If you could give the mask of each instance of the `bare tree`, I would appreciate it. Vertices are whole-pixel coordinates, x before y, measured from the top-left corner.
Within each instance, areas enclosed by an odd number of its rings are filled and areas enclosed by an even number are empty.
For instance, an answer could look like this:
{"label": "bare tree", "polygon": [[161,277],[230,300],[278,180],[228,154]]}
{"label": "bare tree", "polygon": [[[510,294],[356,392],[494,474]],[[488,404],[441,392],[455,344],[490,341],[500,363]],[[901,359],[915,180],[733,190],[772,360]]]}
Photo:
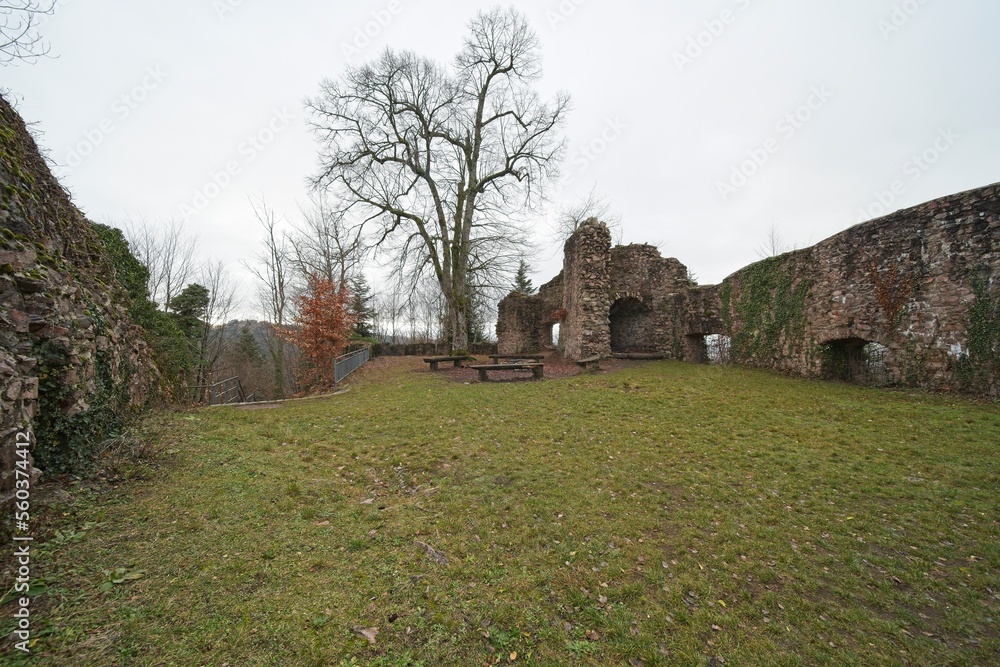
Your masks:
{"label": "bare tree", "polygon": [[401,296],[401,290],[390,285],[388,289],[383,288],[375,294],[375,319],[376,335],[380,340],[394,343],[398,342],[398,324],[403,308]]}
{"label": "bare tree", "polygon": [[354,274],[363,257],[361,238],[351,230],[345,221],[343,212],[330,204],[322,192],[314,191],[308,208],[302,211],[302,222],[294,227],[294,234],[289,238],[293,251],[292,262],[303,283],[307,275],[318,275],[324,277],[336,285],[342,285]]}
{"label": "bare tree", "polygon": [[239,287],[231,278],[223,262],[217,261],[206,264],[201,270],[200,283],[209,290],[209,299],[205,312],[202,336],[199,342],[200,360],[199,378],[196,384],[205,384],[205,380],[211,378],[218,363],[233,341],[230,329],[230,317],[239,304]]}
{"label": "bare tree", "polygon": [[196,274],[197,238],[187,236],[183,223],[175,219],[163,224],[152,224],[142,218],[136,220],[128,218],[124,221],[123,229],[130,247],[138,260],[146,266],[149,272],[148,289],[150,298],[160,306],[164,311],[169,310],[171,302]]}
{"label": "bare tree", "polygon": [[451,70],[412,53],[387,50],[373,63],[348,69],[339,82],[323,81],[320,97],[311,100],[312,125],[320,144],[321,170],[314,183],[334,191],[345,204],[345,211],[356,211],[360,220],[358,230],[372,247],[393,254],[397,268],[406,267],[414,276],[432,273],[445,300],[448,338],[453,350],[467,347],[466,327],[472,277],[509,263],[508,275],[515,271],[526,235],[517,218],[537,202],[541,187],[555,171],[564,145],[554,136],[568,109],[569,99],[562,93],[551,103],[543,103],[530,84],[540,77],[539,43],[523,16],[512,9],[480,13],[470,24],[470,33]]}
{"label": "bare tree", "polygon": [[782,238],[779,230],[773,220],[767,232],[765,240],[762,245],[758,247],[757,252],[758,256],[762,259],[773,257],[783,254],[789,251],[790,249]]}
{"label": "bare tree", "polygon": [[286,343],[277,333],[275,327],[279,329],[285,325],[289,314],[291,298],[291,277],[292,248],[287,236],[278,229],[279,219],[274,210],[269,208],[263,200],[256,202],[250,200],[254,215],[265,231],[262,251],[256,258],[256,263],[244,265],[258,280],[260,304],[273,327],[269,328],[266,340],[267,350],[274,370],[274,394],[278,397],[284,396],[287,381],[286,374]]}
{"label": "bare tree", "polygon": [[54,14],[56,0],[0,0],[0,65],[7,65],[17,61],[31,62],[48,53],[50,48],[38,31],[41,18]]}
{"label": "bare tree", "polygon": [[558,212],[555,223],[555,233],[558,240],[563,243],[588,219],[595,218],[606,224],[613,235],[615,244],[620,244],[623,236],[622,220],[620,214],[613,212],[610,199],[600,196],[595,189],[592,189],[587,196],[563,208]]}

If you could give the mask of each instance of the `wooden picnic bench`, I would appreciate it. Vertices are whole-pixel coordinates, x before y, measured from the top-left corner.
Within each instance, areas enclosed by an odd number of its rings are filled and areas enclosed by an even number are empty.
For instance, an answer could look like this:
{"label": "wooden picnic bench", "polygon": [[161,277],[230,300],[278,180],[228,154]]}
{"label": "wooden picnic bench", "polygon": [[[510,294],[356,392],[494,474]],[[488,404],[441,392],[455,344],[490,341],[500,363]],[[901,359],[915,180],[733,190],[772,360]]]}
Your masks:
{"label": "wooden picnic bench", "polygon": [[647,353],[632,352],[628,353],[613,353],[612,357],[616,359],[639,360],[662,360],[666,358],[665,354],[661,353]]}
{"label": "wooden picnic bench", "polygon": [[600,369],[599,363],[601,359],[599,355],[594,356],[576,361],[575,363],[585,370],[591,369],[598,370]]}
{"label": "wooden picnic bench", "polygon": [[423,361],[430,364],[430,371],[437,371],[440,363],[454,362],[454,368],[460,368],[463,361],[475,361],[475,358],[467,355],[462,355],[458,356],[444,356],[423,358]]}
{"label": "wooden picnic bench", "polygon": [[487,355],[492,359],[495,365],[501,363],[501,360],[531,360],[541,362],[544,358],[544,354],[495,354],[493,355]]}
{"label": "wooden picnic bench", "polygon": [[505,364],[477,365],[469,366],[469,368],[477,370],[479,377],[479,381],[484,382],[489,380],[488,375],[489,371],[507,371],[516,370],[531,371],[535,379],[542,379],[544,376],[544,364],[540,363],[527,363],[517,364],[507,363]]}

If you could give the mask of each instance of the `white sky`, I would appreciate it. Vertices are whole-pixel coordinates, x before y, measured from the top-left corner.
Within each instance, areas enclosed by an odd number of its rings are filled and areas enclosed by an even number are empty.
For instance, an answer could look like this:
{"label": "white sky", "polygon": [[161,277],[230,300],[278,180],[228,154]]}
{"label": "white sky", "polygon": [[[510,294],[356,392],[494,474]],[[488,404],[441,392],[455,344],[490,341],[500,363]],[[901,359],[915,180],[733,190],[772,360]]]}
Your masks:
{"label": "white sky", "polygon": [[[729,0],[656,2],[633,0],[523,0],[512,3],[527,15],[542,41],[545,75],[538,87],[546,97],[561,89],[572,94],[574,109],[564,130],[570,144],[557,206],[595,189],[611,199],[624,224],[624,242],[651,242],[689,266],[703,284],[714,283],[754,260],[772,222],[789,245],[805,247],[858,222],[861,209],[876,211],[880,192],[890,211],[1000,180],[1000,4],[992,0]],[[251,280],[239,263],[256,253],[261,236],[247,197],[263,195],[276,210],[295,218],[317,164],[316,145],[305,126],[304,98],[317,94],[321,78],[339,76],[348,60],[343,51],[378,13],[392,18],[350,62],[360,63],[388,45],[451,62],[476,11],[496,3],[443,0],[361,0],[350,2],[233,0],[197,1],[60,0],[59,10],[41,29],[57,57],[0,69],[0,82],[27,121],[35,123],[60,179],[89,218],[104,222],[142,216],[152,221],[178,217],[199,190],[215,196],[187,222],[205,257],[224,260],[246,284],[248,315],[252,309]],[[547,225],[539,220],[533,278],[537,286],[557,274],[562,260]],[[723,198],[719,183],[732,183],[733,171],[755,154],[762,166],[746,165],[753,175]],[[232,161],[240,172],[217,194],[210,183]],[[781,122],[798,111],[801,121]]]}

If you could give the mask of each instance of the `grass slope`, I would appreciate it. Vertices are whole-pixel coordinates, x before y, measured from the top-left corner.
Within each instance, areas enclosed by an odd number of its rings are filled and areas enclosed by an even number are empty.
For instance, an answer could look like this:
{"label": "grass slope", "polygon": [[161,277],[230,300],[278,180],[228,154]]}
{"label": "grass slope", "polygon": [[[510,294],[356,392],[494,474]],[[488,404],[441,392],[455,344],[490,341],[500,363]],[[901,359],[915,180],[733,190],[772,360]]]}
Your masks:
{"label": "grass slope", "polygon": [[48,626],[32,661],[47,665],[423,665],[983,665],[1000,663],[1000,542],[998,535],[1000,414],[995,407],[926,396],[788,379],[751,371],[663,362],[607,374],[553,381],[463,385],[420,370],[418,362],[377,360],[346,395],[267,410],[209,409],[170,418],[168,464],[115,494],[78,491],[63,520],[68,527],[44,544]]}

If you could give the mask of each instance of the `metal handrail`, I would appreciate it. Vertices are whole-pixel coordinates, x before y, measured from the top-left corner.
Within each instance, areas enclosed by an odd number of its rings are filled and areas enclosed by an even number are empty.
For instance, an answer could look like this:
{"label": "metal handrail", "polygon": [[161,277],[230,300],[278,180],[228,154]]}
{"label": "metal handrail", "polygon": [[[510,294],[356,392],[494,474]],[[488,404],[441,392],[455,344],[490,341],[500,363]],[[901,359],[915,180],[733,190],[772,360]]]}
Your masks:
{"label": "metal handrail", "polygon": [[367,346],[360,350],[338,357],[334,362],[334,383],[335,387],[344,379],[361,367],[371,359],[371,347]]}
{"label": "metal handrail", "polygon": [[224,380],[210,384],[187,386],[186,389],[198,392],[195,396],[195,402],[203,402],[207,393],[208,405],[226,405],[236,403],[254,402],[256,394],[246,395],[239,377],[235,376]]}

